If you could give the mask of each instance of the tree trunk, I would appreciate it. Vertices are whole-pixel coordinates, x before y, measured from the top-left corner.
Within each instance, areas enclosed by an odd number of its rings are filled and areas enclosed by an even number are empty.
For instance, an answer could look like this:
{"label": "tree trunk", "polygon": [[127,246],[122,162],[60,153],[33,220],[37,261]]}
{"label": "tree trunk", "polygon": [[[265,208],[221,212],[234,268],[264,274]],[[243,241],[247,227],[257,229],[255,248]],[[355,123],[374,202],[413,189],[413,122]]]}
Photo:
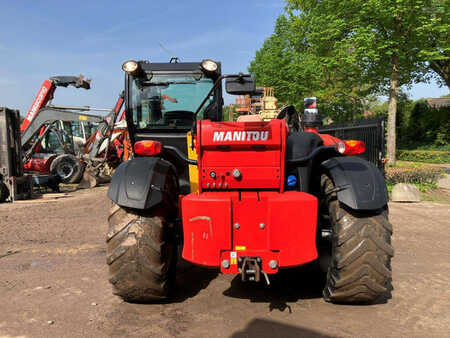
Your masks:
{"label": "tree trunk", "polygon": [[391,68],[392,66],[391,74],[389,94],[388,119],[387,144],[387,163],[394,166],[396,158],[396,119],[398,96],[399,89],[398,86],[398,77],[399,73],[398,66],[398,56],[394,53],[391,60]]}

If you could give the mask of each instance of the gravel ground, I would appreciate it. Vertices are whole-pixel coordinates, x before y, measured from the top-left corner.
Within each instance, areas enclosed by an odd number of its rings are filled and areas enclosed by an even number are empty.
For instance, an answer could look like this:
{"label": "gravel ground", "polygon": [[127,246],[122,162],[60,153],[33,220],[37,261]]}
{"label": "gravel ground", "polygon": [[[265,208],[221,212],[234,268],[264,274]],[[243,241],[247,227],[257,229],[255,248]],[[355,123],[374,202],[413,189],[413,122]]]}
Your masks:
{"label": "gravel ground", "polygon": [[72,193],[72,197],[38,202],[23,202],[0,205],[0,337],[101,337],[106,336],[211,337],[444,337],[450,332],[450,231],[450,210],[447,205],[425,202],[413,204],[390,204],[390,218],[394,228],[393,290],[392,298],[383,303],[370,306],[339,306],[326,303],[321,299],[320,283],[313,268],[307,267],[286,272],[275,278],[270,289],[262,284],[243,284],[238,277],[220,275],[215,272],[181,263],[178,276],[178,290],[173,303],[154,305],[125,303],[111,294],[105,258],[106,213],[110,205],[105,195],[106,187]]}

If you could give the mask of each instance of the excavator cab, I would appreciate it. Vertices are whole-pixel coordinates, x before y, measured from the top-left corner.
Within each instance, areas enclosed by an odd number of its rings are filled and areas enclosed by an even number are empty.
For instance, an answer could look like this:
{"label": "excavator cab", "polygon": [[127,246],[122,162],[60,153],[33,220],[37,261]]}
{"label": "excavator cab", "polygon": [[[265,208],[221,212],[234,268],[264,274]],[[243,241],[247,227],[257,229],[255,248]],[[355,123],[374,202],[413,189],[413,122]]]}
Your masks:
{"label": "excavator cab", "polygon": [[41,146],[40,151],[42,153],[51,154],[49,153],[58,154],[65,153],[75,155],[74,138],[72,131],[71,123],[66,121],[58,121],[53,123],[54,127],[50,129],[41,142]]}

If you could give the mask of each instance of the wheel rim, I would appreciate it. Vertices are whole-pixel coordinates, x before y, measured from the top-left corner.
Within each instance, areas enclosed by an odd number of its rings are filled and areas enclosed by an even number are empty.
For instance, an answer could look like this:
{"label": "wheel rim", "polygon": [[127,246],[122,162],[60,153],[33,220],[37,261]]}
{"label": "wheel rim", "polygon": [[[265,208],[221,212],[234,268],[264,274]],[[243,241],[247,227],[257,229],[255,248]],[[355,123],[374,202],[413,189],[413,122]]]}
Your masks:
{"label": "wheel rim", "polygon": [[67,162],[62,162],[57,168],[57,173],[62,179],[66,179],[71,177],[73,174],[74,173],[74,169],[72,164]]}

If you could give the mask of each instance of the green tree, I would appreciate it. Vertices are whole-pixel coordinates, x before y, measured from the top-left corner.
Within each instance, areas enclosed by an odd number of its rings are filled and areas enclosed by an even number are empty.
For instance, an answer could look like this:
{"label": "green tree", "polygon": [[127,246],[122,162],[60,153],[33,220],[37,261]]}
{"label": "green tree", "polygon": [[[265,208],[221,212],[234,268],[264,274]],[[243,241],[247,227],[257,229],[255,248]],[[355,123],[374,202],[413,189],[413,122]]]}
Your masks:
{"label": "green tree", "polygon": [[231,104],[229,105],[225,105],[223,108],[223,121],[231,121],[235,120],[236,109],[235,105]]}
{"label": "green tree", "polygon": [[303,72],[295,73],[293,67],[296,56],[291,44],[290,37],[291,34],[288,19],[283,15],[277,18],[273,34],[267,39],[266,39],[262,48],[256,52],[255,58],[251,63],[248,70],[255,75],[258,86],[271,86],[275,88],[275,94],[280,101],[287,103],[298,103],[297,93],[303,91],[305,86],[305,77]]}
{"label": "green tree", "polygon": [[[389,94],[388,115],[388,162],[395,162],[396,141],[395,124],[400,87],[429,79],[431,69],[440,76],[446,72],[439,73],[432,68],[435,62],[448,63],[448,32],[450,28],[448,22],[448,1],[430,0],[340,0],[287,0],[286,16],[278,19],[274,33],[257,53],[249,68],[261,82],[267,80],[291,100],[298,100],[297,95],[312,93],[332,106],[330,115],[336,120],[349,119],[348,114],[353,115],[367,103],[364,98],[381,94]],[[301,85],[297,84],[298,80],[303,80]],[[280,84],[280,76],[284,77]]]}
{"label": "green tree", "polygon": [[[288,9],[293,16],[297,17],[300,22],[310,22],[311,30],[310,35],[317,36],[316,42],[320,45],[327,44],[330,38],[336,42],[334,56],[338,58],[345,55],[359,65],[363,71],[361,74],[363,81],[377,85],[373,88],[380,93],[387,91],[389,96],[388,117],[387,155],[389,163],[395,163],[396,141],[395,126],[399,92],[401,86],[424,80],[429,69],[426,60],[430,65],[432,60],[442,60],[442,51],[446,50],[448,43],[444,46],[431,43],[435,36],[435,41],[442,42],[441,35],[450,28],[445,19],[443,2],[432,0],[344,0],[339,2],[328,0],[288,0]],[[321,32],[327,33],[321,36]]]}
{"label": "green tree", "polygon": [[284,103],[293,104],[301,111],[304,97],[313,96],[318,97],[321,112],[329,116],[335,121],[343,121],[351,119],[362,113],[367,105],[368,86],[363,84],[360,79],[358,65],[347,59],[345,67],[335,62],[329,62],[333,47],[329,46],[320,50],[313,48],[316,44],[313,37],[308,36],[308,26],[302,25],[292,16],[280,15],[276,22],[274,32],[264,43],[263,47],[256,52],[255,59],[250,63],[249,71],[255,75],[258,85],[271,86],[275,88],[275,96]]}
{"label": "green tree", "polygon": [[[409,97],[404,92],[400,92],[399,94],[397,110],[396,119],[396,136],[397,134],[399,148],[404,148],[408,147],[411,143],[411,138],[409,134],[409,129],[411,112],[414,108],[415,102],[409,99]],[[376,102],[370,107],[370,111],[372,111],[376,116],[380,116],[387,117],[388,113],[389,101],[384,102]]]}
{"label": "green tree", "polygon": [[436,76],[435,77],[440,85],[446,85],[450,90],[450,28],[449,24],[450,20],[450,1],[446,0],[433,0],[430,7],[427,8],[429,17],[418,32],[423,40],[427,42],[427,48],[423,49],[419,52],[419,57],[427,61],[429,67]]}
{"label": "green tree", "polygon": [[410,147],[425,146],[429,146],[433,145],[437,147],[447,145],[450,141],[450,107],[435,108],[431,107],[427,101],[423,99],[416,101],[411,111],[407,133],[409,144],[406,145]]}

